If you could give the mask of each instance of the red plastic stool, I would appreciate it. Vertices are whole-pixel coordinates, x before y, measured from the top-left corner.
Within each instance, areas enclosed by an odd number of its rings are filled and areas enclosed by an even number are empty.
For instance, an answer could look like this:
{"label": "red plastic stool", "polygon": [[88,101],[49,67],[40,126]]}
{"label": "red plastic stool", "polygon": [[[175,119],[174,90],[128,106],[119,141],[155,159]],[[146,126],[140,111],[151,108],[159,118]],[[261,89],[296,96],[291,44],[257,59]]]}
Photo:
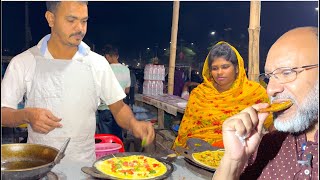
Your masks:
{"label": "red plastic stool", "polygon": [[121,139],[114,135],[110,134],[95,134],[95,138],[96,140],[100,140],[102,141],[97,143],[117,143],[121,145],[122,146],[120,150],[118,151],[121,152],[125,152],[124,145]]}

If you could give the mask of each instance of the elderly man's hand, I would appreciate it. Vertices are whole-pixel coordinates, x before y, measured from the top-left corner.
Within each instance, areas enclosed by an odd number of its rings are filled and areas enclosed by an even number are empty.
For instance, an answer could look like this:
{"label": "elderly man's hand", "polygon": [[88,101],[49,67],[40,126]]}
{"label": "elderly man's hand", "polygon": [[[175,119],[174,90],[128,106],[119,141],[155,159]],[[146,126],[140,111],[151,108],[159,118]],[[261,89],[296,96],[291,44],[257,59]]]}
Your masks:
{"label": "elderly man's hand", "polygon": [[25,108],[26,112],[26,118],[28,122],[31,126],[34,131],[40,133],[46,134],[56,128],[62,127],[62,124],[58,123],[62,120],[61,119],[53,115],[49,110],[41,108]]}
{"label": "elderly man's hand", "polygon": [[134,123],[132,125],[132,131],[134,136],[141,139],[142,140],[146,139],[146,145],[148,145],[153,142],[153,141],[155,137],[155,133],[154,129],[152,125],[153,124],[149,122],[139,121],[134,121]]}
{"label": "elderly man's hand", "polygon": [[245,109],[239,113],[229,118],[224,122],[222,127],[223,129],[223,139],[225,150],[225,155],[228,159],[239,162],[246,162],[248,157],[255,151],[259,144],[264,134],[263,124],[269,113],[257,113],[257,110],[263,108],[267,107],[269,105],[266,103],[257,104],[252,106]]}

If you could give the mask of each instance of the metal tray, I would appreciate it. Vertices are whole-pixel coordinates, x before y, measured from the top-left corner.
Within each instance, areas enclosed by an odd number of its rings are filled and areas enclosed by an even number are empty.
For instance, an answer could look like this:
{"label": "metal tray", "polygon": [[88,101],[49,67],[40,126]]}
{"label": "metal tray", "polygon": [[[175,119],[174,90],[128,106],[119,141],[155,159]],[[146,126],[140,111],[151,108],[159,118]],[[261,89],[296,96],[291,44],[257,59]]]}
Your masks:
{"label": "metal tray", "polygon": [[[158,180],[168,178],[172,173],[174,169],[172,163],[162,158],[160,158],[150,154],[135,152],[125,152],[123,153],[119,153],[111,155],[104,156],[95,161],[92,167],[82,167],[81,169],[83,172],[96,178],[103,179],[111,179],[113,180],[118,179],[120,178],[118,178],[111,176],[108,175],[101,172],[97,169],[94,167],[95,163],[109,159],[114,157],[122,157],[134,155],[142,155],[153,158],[157,159],[158,161],[163,163],[166,167],[167,169],[166,173],[158,177],[157,177],[146,179],[143,180]],[[121,179],[122,180],[130,180],[128,179]]]}
{"label": "metal tray", "polygon": [[186,148],[180,147],[176,147],[176,151],[183,156],[184,156],[184,160],[188,163],[197,167],[200,168],[213,172],[217,169],[213,168],[211,168],[198,163],[198,162],[193,159],[192,154],[196,152],[200,152],[208,150],[214,151],[220,149],[215,147],[214,147],[209,144],[205,141],[200,139],[193,138],[189,138],[187,142],[188,149]]}
{"label": "metal tray", "polygon": [[214,168],[210,168],[206,166],[200,165],[202,164],[197,163],[193,160],[189,160],[191,159],[185,157],[184,160],[188,163],[199,168],[212,172],[215,172],[216,169]]}

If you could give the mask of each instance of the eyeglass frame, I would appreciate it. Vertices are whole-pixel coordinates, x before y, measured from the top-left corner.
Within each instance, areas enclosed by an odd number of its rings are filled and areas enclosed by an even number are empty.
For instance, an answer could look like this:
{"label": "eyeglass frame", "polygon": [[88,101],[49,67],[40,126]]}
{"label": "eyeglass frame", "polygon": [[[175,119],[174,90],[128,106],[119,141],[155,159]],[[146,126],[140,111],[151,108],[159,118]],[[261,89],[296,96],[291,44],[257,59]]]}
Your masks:
{"label": "eyeglass frame", "polygon": [[[282,84],[288,83],[294,81],[297,77],[298,73],[299,73],[305,70],[311,69],[313,68],[318,67],[319,64],[314,64],[310,65],[307,65],[299,67],[289,68],[291,67],[281,67],[276,69],[270,73],[262,73],[259,75],[259,79],[261,80],[267,79],[269,80],[273,75],[277,81],[278,80],[279,83]],[[280,69],[286,70],[290,70],[294,72],[295,74],[295,78],[289,81],[279,82],[279,78],[277,78],[276,74],[281,74],[284,72],[282,71],[278,73],[274,73],[274,72]],[[301,71],[297,71],[296,69],[302,69]],[[261,77],[265,77],[263,79]]]}

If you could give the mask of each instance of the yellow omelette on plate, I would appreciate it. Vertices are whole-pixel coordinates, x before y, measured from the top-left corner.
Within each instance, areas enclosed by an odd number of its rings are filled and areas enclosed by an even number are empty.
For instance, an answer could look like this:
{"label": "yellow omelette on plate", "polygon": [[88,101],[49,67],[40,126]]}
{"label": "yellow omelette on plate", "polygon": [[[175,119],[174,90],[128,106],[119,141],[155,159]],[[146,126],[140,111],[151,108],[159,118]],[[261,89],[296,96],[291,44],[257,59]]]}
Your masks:
{"label": "yellow omelette on plate", "polygon": [[209,151],[205,151],[194,153],[192,153],[192,156],[194,160],[195,161],[199,164],[204,165],[202,166],[208,167],[214,169],[216,169],[219,165],[220,161],[222,158],[224,154],[224,150],[222,148],[221,150]]}
{"label": "yellow omelette on plate", "polygon": [[161,162],[160,162],[154,158],[149,157],[141,155],[132,155],[130,156],[120,157],[116,157],[108,159],[103,161],[99,161],[95,163],[95,167],[101,172],[108,175],[116,178],[125,179],[148,179],[157,177],[161,176],[166,173],[167,169],[167,167]]}

